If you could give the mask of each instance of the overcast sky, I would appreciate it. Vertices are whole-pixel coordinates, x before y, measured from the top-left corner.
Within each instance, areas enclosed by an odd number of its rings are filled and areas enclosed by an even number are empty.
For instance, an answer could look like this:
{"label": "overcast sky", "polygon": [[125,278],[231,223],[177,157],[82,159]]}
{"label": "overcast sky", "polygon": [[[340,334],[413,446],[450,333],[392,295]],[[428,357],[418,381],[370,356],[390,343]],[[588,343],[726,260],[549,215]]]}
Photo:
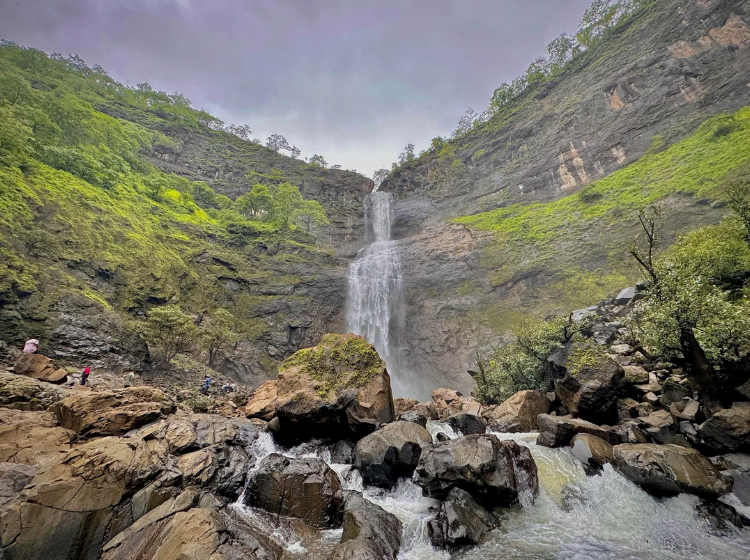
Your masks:
{"label": "overcast sky", "polygon": [[271,133],[281,134],[302,150],[302,155],[322,154],[329,162],[370,174],[379,167],[389,167],[407,143],[414,143],[418,151],[427,147],[432,136],[449,134],[466,109],[484,110],[494,87],[521,74],[533,59],[544,53],[546,44],[563,31],[574,32],[581,15],[591,0],[0,0],[0,36],[48,52],[77,53],[90,64],[100,64],[116,79],[131,86],[146,80],[156,89],[182,92],[198,106],[230,123],[250,125],[254,136],[264,140]]}

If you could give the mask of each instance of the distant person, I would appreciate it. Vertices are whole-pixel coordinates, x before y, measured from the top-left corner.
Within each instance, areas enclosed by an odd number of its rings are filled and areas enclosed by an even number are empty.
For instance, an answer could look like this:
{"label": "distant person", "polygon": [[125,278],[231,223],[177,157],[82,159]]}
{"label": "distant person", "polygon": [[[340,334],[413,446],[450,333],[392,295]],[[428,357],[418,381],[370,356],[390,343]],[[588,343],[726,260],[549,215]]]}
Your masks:
{"label": "distant person", "polygon": [[132,371],[130,371],[125,374],[124,379],[124,387],[131,387],[134,385],[135,373]]}
{"label": "distant person", "polygon": [[82,375],[81,384],[81,385],[85,386],[86,385],[91,371],[89,367],[86,367],[83,371]]}
{"label": "distant person", "polygon": [[204,385],[201,390],[202,394],[208,394],[210,386],[212,382],[211,376],[207,376],[205,380]]}
{"label": "distant person", "polygon": [[23,353],[29,354],[33,354],[37,352],[40,343],[38,339],[33,339],[33,338],[26,341],[23,349]]}

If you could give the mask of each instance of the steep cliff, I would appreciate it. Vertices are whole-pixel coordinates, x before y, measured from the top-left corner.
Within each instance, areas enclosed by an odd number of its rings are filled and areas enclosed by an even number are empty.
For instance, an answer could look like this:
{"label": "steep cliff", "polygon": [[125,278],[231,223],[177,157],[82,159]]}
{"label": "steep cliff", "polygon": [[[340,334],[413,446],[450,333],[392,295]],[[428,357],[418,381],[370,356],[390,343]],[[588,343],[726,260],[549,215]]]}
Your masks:
{"label": "steep cliff", "polygon": [[[253,385],[275,375],[277,363],[301,347],[314,345],[324,333],[343,329],[347,260],[363,238],[362,202],[373,182],[357,173],[315,167],[218,129],[216,118],[191,108],[181,96],[128,88],[75,59],[50,58],[36,50],[0,45],[0,209],[0,340],[16,345],[33,336],[42,340],[41,352],[70,363],[112,368],[141,366],[150,356],[132,325],[155,306],[174,303],[199,320],[220,307],[230,310],[239,341],[214,367]],[[292,228],[241,216],[232,201],[257,182],[273,187],[287,181],[299,187],[303,197],[319,201],[328,214],[331,225]]]}
{"label": "steep cliff", "polygon": [[639,206],[659,202],[667,207],[663,243],[699,225],[717,222],[723,214],[720,185],[725,175],[745,166],[750,158],[750,113],[741,109],[750,103],[750,5],[738,0],[673,0],[646,3],[591,49],[574,59],[556,80],[530,90],[478,129],[399,168],[380,188],[397,195],[395,233],[400,240],[406,297],[405,359],[416,376],[468,391],[473,382],[465,372],[475,352],[500,341],[503,330],[527,314],[565,313],[597,299],[637,278],[626,251],[636,233],[636,216]]}

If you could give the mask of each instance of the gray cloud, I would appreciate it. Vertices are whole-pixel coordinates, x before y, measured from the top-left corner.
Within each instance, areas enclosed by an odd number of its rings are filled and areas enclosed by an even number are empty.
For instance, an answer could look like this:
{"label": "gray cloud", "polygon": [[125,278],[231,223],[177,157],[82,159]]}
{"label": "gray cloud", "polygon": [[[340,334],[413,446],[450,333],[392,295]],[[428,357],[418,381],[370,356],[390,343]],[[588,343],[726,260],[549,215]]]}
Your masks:
{"label": "gray cloud", "polygon": [[146,80],[158,89],[182,92],[199,106],[229,122],[249,124],[258,138],[279,132],[303,150],[303,154],[322,153],[329,161],[370,174],[376,167],[389,166],[406,143],[414,142],[420,150],[436,135],[449,133],[468,106],[482,111],[496,86],[521,74],[532,59],[544,53],[546,43],[563,31],[573,32],[588,0],[292,0],[0,0],[0,36],[50,52],[77,53],[91,64],[102,64],[114,78],[131,85]]}

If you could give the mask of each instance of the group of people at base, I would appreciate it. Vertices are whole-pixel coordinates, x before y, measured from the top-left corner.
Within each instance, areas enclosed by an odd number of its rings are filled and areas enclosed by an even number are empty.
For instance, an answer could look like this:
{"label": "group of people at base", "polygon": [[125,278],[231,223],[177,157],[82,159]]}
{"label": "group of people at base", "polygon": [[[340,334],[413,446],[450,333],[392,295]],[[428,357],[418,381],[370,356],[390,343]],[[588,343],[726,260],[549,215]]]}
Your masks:
{"label": "group of people at base", "polygon": [[[23,349],[23,353],[28,354],[34,354],[38,351],[40,343],[39,339],[33,338],[26,341]],[[123,374],[123,383],[124,387],[132,387],[135,383],[136,375],[134,371],[128,371]],[[91,367],[85,367],[82,372],[80,384],[83,386],[87,385],[91,372]]]}
{"label": "group of people at base", "polygon": [[[236,384],[232,382],[226,382],[222,384],[220,391],[222,395],[231,392],[236,391]],[[209,376],[206,376],[204,383],[200,390],[201,394],[208,395],[210,387],[213,383],[213,379]]]}

